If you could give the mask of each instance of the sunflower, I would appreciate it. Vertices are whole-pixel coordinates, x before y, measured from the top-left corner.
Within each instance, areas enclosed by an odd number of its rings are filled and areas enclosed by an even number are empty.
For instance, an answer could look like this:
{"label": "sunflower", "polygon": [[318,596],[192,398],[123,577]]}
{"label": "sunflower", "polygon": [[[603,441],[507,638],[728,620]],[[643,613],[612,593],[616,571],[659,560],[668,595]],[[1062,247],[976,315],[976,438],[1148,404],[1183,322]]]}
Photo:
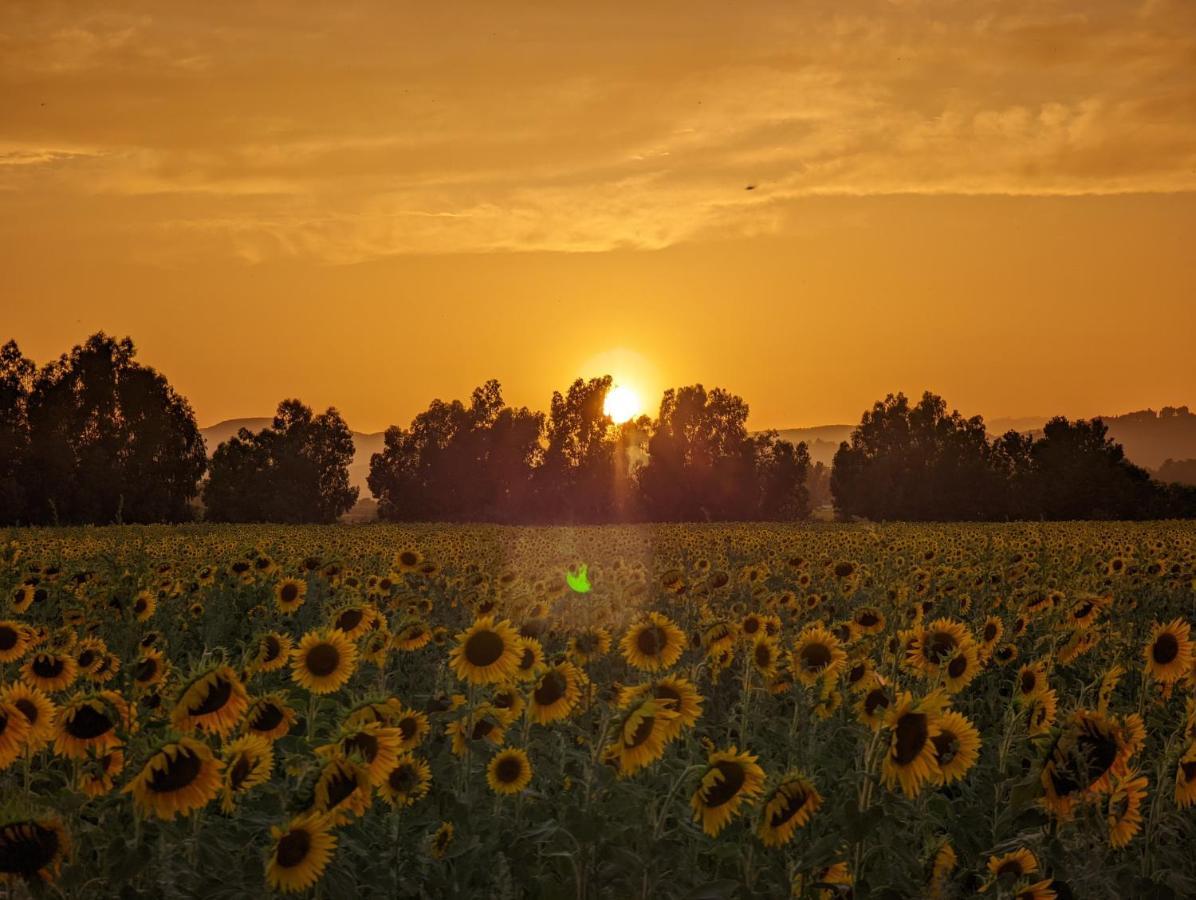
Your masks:
{"label": "sunflower", "polygon": [[865,606],[857,609],[853,617],[853,624],[857,632],[861,634],[874,634],[884,630],[886,622],[884,614],[877,607]]}
{"label": "sunflower", "polygon": [[114,789],[116,777],[123,772],[125,765],[125,758],[123,749],[119,747],[105,753],[95,756],[89,756],[80,766],[78,770],[77,786],[84,794],[93,799],[110,793]]}
{"label": "sunflower", "polygon": [[133,669],[133,680],[137,690],[144,690],[161,683],[164,679],[168,670],[168,664],[162,652],[156,649],[150,648],[144,650]]}
{"label": "sunflower", "polygon": [[365,766],[371,785],[377,785],[393,767],[401,750],[403,739],[399,729],[384,726],[378,722],[371,722],[358,727],[351,727],[336,743],[319,748],[317,752],[324,756],[341,755]]}
{"label": "sunflower", "polygon": [[755,671],[767,680],[776,676],[779,670],[780,656],[781,652],[776,641],[766,636],[762,635],[753,642],[751,650],[751,662]]}
{"label": "sunflower", "polygon": [[822,798],[811,781],[800,773],[790,773],[784,777],[768,796],[764,803],[761,817],[757,827],[757,834],[765,847],[779,847],[789,842],[797,829],[805,826],[822,804]]}
{"label": "sunflower", "polygon": [[647,766],[662,756],[670,734],[679,730],[672,724],[679,714],[671,709],[672,702],[648,697],[641,697],[627,711],[615,726],[614,739],[605,749],[604,756],[607,760],[616,764],[620,777],[626,777]]}
{"label": "sunflower", "polygon": [[132,713],[127,703],[116,692],[104,691],[97,694],[74,697],[60,709],[57,719],[54,752],[67,758],[84,759],[89,753],[102,754],[118,747],[121,743],[117,735],[117,725],[130,726]]}
{"label": "sunflower", "polygon": [[446,733],[451,739],[452,749],[455,754],[462,757],[467,755],[473,742],[485,741],[495,746],[501,746],[505,740],[505,713],[492,707],[488,704],[482,704],[449,724],[446,729]]}
{"label": "sunflower", "polygon": [[5,769],[15,761],[24,750],[31,730],[29,722],[16,704],[8,701],[0,701],[0,770]]}
{"label": "sunflower", "polygon": [[955,850],[950,841],[946,839],[935,853],[932,865],[929,890],[931,900],[940,900],[948,880],[958,865],[958,858]]}
{"label": "sunflower", "polygon": [[1146,794],[1148,779],[1137,772],[1131,771],[1115,782],[1113,790],[1107,802],[1105,810],[1109,831],[1109,842],[1111,847],[1118,849],[1125,847],[1140,829],[1142,821],[1141,806]]}
{"label": "sunflower", "polygon": [[275,604],[282,613],[294,613],[302,606],[305,601],[307,586],[306,582],[291,577],[278,582],[274,590],[274,596]]}
{"label": "sunflower", "polygon": [[729,750],[712,752],[708,757],[707,766],[691,799],[691,805],[695,821],[700,821],[704,832],[711,837],[716,837],[735,815],[741,805],[759,796],[764,787],[764,772],[756,763],[756,757],[745,752],[741,754],[733,745]]}
{"label": "sunflower", "polygon": [[275,842],[266,867],[266,878],[270,887],[283,893],[297,892],[309,888],[320,879],[336,847],[337,840],[331,829],[333,824],[330,816],[311,810],[292,819],[284,828],[272,827],[271,836]]}
{"label": "sunflower", "polygon": [[880,676],[873,676],[870,687],[860,695],[855,704],[856,717],[860,722],[869,726],[874,732],[883,726],[889,710],[895,698],[893,690],[886,684]]}
{"label": "sunflower", "polygon": [[416,572],[424,560],[423,554],[419,550],[409,547],[395,553],[394,564],[398,572],[403,573]]}
{"label": "sunflower", "polygon": [[157,596],[149,591],[142,590],[135,598],[132,609],[135,620],[139,622],[144,622],[149,620],[155,614],[157,607]]}
{"label": "sunflower", "polygon": [[331,617],[330,627],[343,633],[345,637],[354,642],[369,631],[375,620],[377,613],[369,604],[365,605],[351,605],[335,611]]}
{"label": "sunflower", "polygon": [[183,737],[176,742],[168,743],[152,754],[138,774],[122,789],[122,793],[132,793],[139,814],[172,821],[177,815],[187,815],[209,803],[220,792],[223,763],[215,757],[206,745],[190,737]]}
{"label": "sunflower", "polygon": [[1015,685],[1014,695],[1017,701],[1024,705],[1039,695],[1045,692],[1049,687],[1044,664],[1040,662],[1023,665],[1019,671]]}
{"label": "sunflower", "polygon": [[432,639],[433,635],[427,624],[421,620],[415,620],[406,623],[399,627],[391,640],[391,646],[395,649],[408,652],[418,650],[427,645]]}
{"label": "sunflower", "polygon": [[444,821],[429,839],[428,853],[435,859],[444,859],[454,838],[455,830],[452,823]]}
{"label": "sunflower", "polygon": [[593,627],[583,630],[569,639],[567,651],[577,663],[583,665],[603,657],[610,651],[611,643],[611,637],[609,631],[600,627]]}
{"label": "sunflower", "polygon": [[987,618],[981,628],[979,649],[982,659],[990,656],[1004,633],[1004,624],[1001,618],[994,615]]}
{"label": "sunflower", "polygon": [[78,665],[73,655],[67,652],[42,652],[34,655],[21,666],[21,675],[25,683],[49,693],[55,693],[65,690],[73,684],[78,674]]}
{"label": "sunflower", "polygon": [[976,677],[980,671],[979,651],[976,645],[969,643],[962,648],[947,664],[942,672],[944,686],[949,693],[956,694],[965,689]]}
{"label": "sunflower", "polygon": [[250,734],[237,739],[224,748],[224,773],[221,809],[227,814],[233,813],[238,796],[269,780],[273,769],[273,745],[268,739],[259,735]]}
{"label": "sunflower", "polygon": [[258,672],[272,672],[286,667],[293,648],[293,643],[290,637],[280,632],[269,632],[259,637],[257,647],[252,658],[252,668]]}
{"label": "sunflower", "polygon": [[1076,802],[1108,788],[1112,776],[1123,770],[1128,754],[1120,727],[1110,717],[1079,709],[1072,715],[1063,731],[1048,752],[1040,777],[1044,792],[1043,803],[1051,813],[1061,818],[1069,817]]}
{"label": "sunflower", "polygon": [[1048,878],[1037,882],[1015,887],[1012,900],[1055,900],[1059,895],[1053,888],[1057,881]]}
{"label": "sunflower", "polygon": [[243,727],[247,734],[260,736],[272,741],[277,740],[287,734],[293,726],[297,717],[281,694],[270,694],[258,698],[250,705],[243,720]]}
{"label": "sunflower", "polygon": [[317,778],[314,790],[314,810],[331,814],[335,825],[339,825],[364,814],[371,801],[371,782],[367,767],[337,754],[325,764]]}
{"label": "sunflower", "polygon": [[178,731],[185,734],[198,731],[223,737],[236,727],[249,705],[249,699],[244,686],[232,668],[228,666],[216,666],[208,670],[190,682],[180,693],[171,714],[172,725]]}
{"label": "sunflower", "polygon": [[431,729],[426,713],[410,709],[402,709],[393,719],[394,726],[399,730],[401,737],[400,750],[407,751],[415,748],[422,742]]}
{"label": "sunflower", "polygon": [[56,877],[65,858],[70,854],[71,846],[69,837],[61,822],[56,818],[17,820],[0,827],[0,879],[5,880],[21,879],[30,882],[50,882]]}
{"label": "sunflower", "polygon": [[989,858],[986,866],[993,880],[1003,884],[1012,884],[1025,876],[1038,872],[1039,866],[1038,861],[1034,853],[1024,847],[999,856],[994,855]]}
{"label": "sunflower", "polygon": [[[668,709],[676,715],[662,722],[666,742],[673,740],[686,728],[694,726],[701,715],[704,699],[699,691],[688,679],[673,676],[659,679],[649,685],[641,686],[640,693],[647,693],[654,698],[669,704]],[[624,708],[629,705],[633,697],[628,697],[626,704],[621,693],[619,705]]]}
{"label": "sunflower", "polygon": [[429,793],[431,785],[431,771],[427,762],[414,754],[404,752],[396,760],[393,766],[378,785],[378,791],[392,808],[400,808],[412,805]]}
{"label": "sunflower", "polygon": [[941,778],[934,739],[940,732],[938,720],[945,704],[943,696],[937,692],[917,701],[907,692],[902,692],[888,711],[885,722],[891,733],[889,749],[884,760],[882,772],[885,785],[892,788],[897,782],[908,797],[916,796],[924,783]]}
{"label": "sunflower", "polygon": [[515,679],[522,681],[533,681],[537,679],[538,675],[544,664],[544,653],[541,643],[537,639],[520,635],[517,639],[518,662],[515,671]]}
{"label": "sunflower", "polygon": [[910,665],[926,674],[933,674],[958,656],[959,652],[968,646],[973,645],[974,641],[963,624],[954,620],[939,618],[919,631],[914,642],[910,646],[907,660]]}
{"label": "sunflower", "polygon": [[26,737],[26,747],[29,752],[35,752],[52,742],[57,732],[56,725],[58,707],[50,697],[40,690],[21,683],[14,683],[0,691],[0,703],[6,703],[16,707],[26,720],[30,728]]}
{"label": "sunflower", "polygon": [[685,646],[685,635],[669,618],[658,613],[651,612],[629,628],[621,643],[621,650],[627,662],[634,667],[646,671],[653,672],[672,667],[680,657]]}
{"label": "sunflower", "polygon": [[507,620],[496,622],[492,616],[483,616],[475,621],[470,627],[456,636],[457,644],[449,653],[449,663],[459,679],[475,685],[503,683],[515,676],[520,659],[521,638]]}
{"label": "sunflower", "polygon": [[1176,682],[1192,670],[1193,658],[1192,643],[1190,639],[1190,625],[1181,619],[1177,618],[1166,624],[1154,626],[1150,640],[1144,652],[1146,662],[1145,671],[1155,680],[1163,684],[1170,684]]}
{"label": "sunflower", "polygon": [[936,759],[942,783],[949,784],[962,778],[975,764],[978,758],[981,742],[979,732],[971,722],[962,714],[952,711],[946,711],[937,718],[939,732],[931,739],[934,746]]}
{"label": "sunflower", "polygon": [[1026,709],[1028,725],[1028,733],[1032,738],[1048,733],[1054,724],[1057,710],[1057,692],[1053,689],[1049,689],[1033,697],[1026,705]]}
{"label": "sunflower", "polygon": [[487,781],[492,791],[501,795],[512,795],[521,793],[530,783],[533,772],[528,756],[524,750],[516,748],[508,748],[495,755],[487,765]]}
{"label": "sunflower", "polygon": [[325,694],[337,691],[350,679],[356,666],[357,648],[337,629],[319,629],[305,634],[292,656],[292,680],[314,694]]}
{"label": "sunflower", "polygon": [[819,624],[807,627],[798,637],[791,655],[794,673],[800,682],[807,686],[812,686],[819,678],[826,677],[829,681],[844,666],[847,658],[846,653],[840,648],[838,639],[829,631]]}
{"label": "sunflower", "polygon": [[568,717],[579,700],[581,693],[581,682],[584,677],[579,669],[570,662],[562,662],[550,668],[540,676],[532,693],[528,711],[529,717],[536,723],[543,725]]}
{"label": "sunflower", "polygon": [[526,702],[522,694],[516,686],[506,685],[498,688],[493,694],[490,700],[490,705],[502,715],[505,720],[504,724],[509,725],[518,719],[523,713],[526,707]]}
{"label": "sunflower", "polygon": [[9,663],[20,659],[25,653],[29,646],[29,636],[26,628],[18,622],[11,620],[0,620],[0,663]]}
{"label": "sunflower", "polygon": [[1190,743],[1178,761],[1176,773],[1175,801],[1178,807],[1187,808],[1196,802],[1196,742]]}

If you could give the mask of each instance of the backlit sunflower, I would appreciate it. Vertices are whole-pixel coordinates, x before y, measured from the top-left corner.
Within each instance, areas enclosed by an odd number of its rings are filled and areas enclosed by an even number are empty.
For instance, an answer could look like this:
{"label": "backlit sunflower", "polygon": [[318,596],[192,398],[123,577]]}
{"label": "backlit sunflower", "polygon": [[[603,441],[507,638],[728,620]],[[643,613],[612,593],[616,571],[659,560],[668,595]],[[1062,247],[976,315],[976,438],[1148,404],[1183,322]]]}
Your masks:
{"label": "backlit sunflower", "polygon": [[568,645],[568,653],[577,663],[583,665],[603,657],[610,651],[611,643],[611,635],[606,629],[599,627],[591,627],[583,630],[570,638]]}
{"label": "backlit sunflower", "polygon": [[227,814],[231,814],[240,795],[269,780],[273,770],[273,745],[267,738],[251,734],[239,738],[226,746],[223,751],[224,762],[221,810]]}
{"label": "backlit sunflower", "polygon": [[1014,695],[1018,702],[1024,705],[1048,689],[1048,683],[1044,664],[1040,662],[1023,665],[1019,671],[1015,684]]}
{"label": "backlit sunflower", "polygon": [[67,689],[76,680],[78,669],[76,660],[71,653],[64,651],[56,652],[40,652],[30,657],[21,667],[22,680],[27,684],[49,693],[56,693]]}
{"label": "backlit sunflower", "polygon": [[221,665],[208,669],[185,686],[179,694],[171,714],[172,725],[178,731],[185,734],[198,731],[223,737],[235,728],[249,705],[248,693],[232,667]]}
{"label": "backlit sunflower", "polygon": [[1141,805],[1146,796],[1148,779],[1137,772],[1131,771],[1122,778],[1117,779],[1105,806],[1105,814],[1109,829],[1109,842],[1111,847],[1118,849],[1125,847],[1140,829],[1142,821]]}
{"label": "backlit sunflower", "polygon": [[628,777],[661,757],[671,734],[676,734],[678,729],[672,724],[679,714],[670,709],[674,702],[641,695],[616,723],[613,733],[614,740],[605,748],[604,758],[615,764],[620,777]]}
{"label": "backlit sunflower", "polygon": [[117,732],[118,726],[130,727],[132,711],[120,695],[110,691],[82,696],[77,695],[61,707],[57,718],[54,748],[56,754],[75,759],[83,759],[90,753],[99,755],[118,747],[121,742]]}
{"label": "backlit sunflower", "polygon": [[1070,718],[1066,726],[1049,750],[1040,777],[1044,792],[1043,803],[1052,814],[1061,818],[1069,817],[1076,803],[1092,795],[1107,790],[1112,776],[1123,771],[1129,754],[1123,740],[1121,729],[1113,719],[1087,710],[1077,710]]}
{"label": "backlit sunflower", "polygon": [[910,797],[916,796],[925,783],[941,778],[934,739],[939,733],[938,719],[945,704],[944,697],[936,692],[918,701],[906,691],[898,696],[886,717],[886,725],[890,730],[890,744],[882,766],[883,782],[890,788],[899,782],[903,792]]}
{"label": "backlit sunflower", "polygon": [[457,643],[449,653],[449,663],[459,679],[473,685],[504,683],[516,675],[523,641],[507,620],[495,621],[493,616],[483,616],[475,621],[470,627],[456,636]]}
{"label": "backlit sunflower", "polygon": [[314,811],[309,811],[294,818],[283,828],[273,827],[271,833],[274,844],[266,866],[266,878],[270,887],[283,893],[292,893],[307,889],[318,881],[328,865],[336,846],[337,840],[331,829],[333,824],[330,816]]}
{"label": "backlit sunflower", "polygon": [[307,586],[305,581],[291,578],[279,581],[275,587],[274,598],[277,608],[284,613],[294,613],[302,606],[305,601]]}
{"label": "backlit sunflower", "polygon": [[857,719],[875,731],[882,727],[888,714],[889,709],[895,698],[893,690],[878,676],[874,676],[871,680],[871,687],[861,693],[855,704],[855,708]]}
{"label": "backlit sunflower", "polygon": [[524,750],[517,748],[508,748],[495,755],[487,765],[487,781],[492,791],[501,795],[512,795],[520,793],[527,787],[531,780],[533,772],[528,756]]}
{"label": "backlit sunflower", "polygon": [[940,773],[940,778],[943,783],[949,784],[962,778],[977,763],[981,742],[979,732],[967,718],[955,711],[946,711],[937,717],[938,733],[931,739],[935,749],[936,760]]}
{"label": "backlit sunflower", "polygon": [[580,670],[570,662],[561,662],[545,671],[538,679],[532,691],[527,713],[533,722],[543,725],[568,717],[576,705],[580,697],[583,676]]}
{"label": "backlit sunflower", "polygon": [[336,743],[319,748],[317,752],[324,756],[341,755],[365,766],[371,785],[378,785],[395,764],[402,747],[402,734],[397,728],[387,727],[378,722],[372,722],[359,726],[351,726]]}
{"label": "backlit sunflower", "polygon": [[25,653],[29,646],[28,632],[21,623],[11,620],[0,620],[0,663],[9,663],[20,659]]}
{"label": "backlit sunflower", "polygon": [[16,707],[26,720],[29,726],[29,730],[25,739],[27,751],[33,753],[52,742],[57,731],[56,726],[57,706],[51,698],[40,690],[18,682],[8,686],[0,692],[0,703],[6,703]]}
{"label": "backlit sunflower", "polygon": [[401,737],[400,750],[407,751],[413,749],[419,745],[430,731],[430,725],[427,715],[420,711],[404,708],[393,717],[393,726],[399,730]]}
{"label": "backlit sunflower", "polygon": [[690,799],[695,821],[701,822],[703,831],[711,837],[716,837],[736,814],[742,804],[759,796],[764,786],[764,774],[753,755],[739,752],[733,745],[729,750],[712,752],[708,757],[706,769],[702,775],[697,789]]}
{"label": "backlit sunflower", "polygon": [[0,827],[0,880],[7,881],[22,880],[28,882],[51,882],[56,878],[62,863],[70,855],[71,845],[69,837],[61,822],[55,817],[13,821]]}
{"label": "backlit sunflower", "polygon": [[132,607],[132,612],[136,621],[141,622],[148,621],[156,612],[158,600],[156,595],[149,591],[140,591],[134,600]]}
{"label": "backlit sunflower", "polygon": [[627,662],[634,667],[649,672],[658,671],[672,667],[680,657],[685,647],[685,634],[667,617],[658,613],[651,612],[628,629],[621,642],[621,650]]}
{"label": "backlit sunflower", "polygon": [[490,705],[502,715],[505,720],[504,724],[509,725],[517,720],[523,713],[527,705],[523,695],[515,685],[504,685],[495,690],[490,700]]}
{"label": "backlit sunflower", "polygon": [[138,774],[122,789],[122,793],[132,793],[137,811],[142,815],[171,820],[180,815],[187,815],[211,801],[220,792],[223,763],[214,757],[207,745],[190,737],[185,737],[165,745],[151,755]]}
{"label": "backlit sunflower", "polygon": [[765,847],[779,847],[789,842],[797,829],[805,826],[822,804],[822,798],[811,781],[800,773],[790,773],[783,778],[764,801],[762,813],[757,829],[757,834]]}
{"label": "backlit sunflower", "polygon": [[809,687],[821,678],[832,679],[846,663],[847,655],[839,646],[839,640],[819,623],[806,628],[797,638],[791,656],[793,671],[800,682]]}
{"label": "backlit sunflower", "polygon": [[428,644],[432,639],[432,631],[424,621],[417,619],[405,623],[398,628],[391,640],[391,645],[394,649],[407,652],[419,650]]}
{"label": "backlit sunflower", "polygon": [[410,753],[402,753],[376,788],[389,805],[395,808],[410,806],[427,795],[431,786],[431,771],[427,762],[421,758]]}
{"label": "backlit sunflower", "polygon": [[946,690],[952,694],[957,694],[964,690],[976,677],[980,672],[979,652],[976,645],[969,643],[962,648],[947,664],[942,670],[943,684]]}
{"label": "backlit sunflower", "polygon": [[244,730],[247,734],[260,736],[272,741],[277,740],[287,734],[296,721],[297,716],[287,703],[285,697],[280,694],[270,694],[258,698],[250,705],[242,721]]}
{"label": "backlit sunflower", "polygon": [[750,649],[752,665],[754,670],[765,679],[770,679],[776,676],[779,670],[781,651],[774,639],[762,635],[753,642]]}
{"label": "backlit sunflower", "polygon": [[91,756],[81,763],[78,770],[78,788],[89,797],[94,798],[106,795],[113,790],[116,778],[123,772],[125,765],[125,756],[122,748],[117,748],[96,756]]}
{"label": "backlit sunflower", "polygon": [[915,668],[927,674],[934,674],[958,656],[961,650],[975,642],[963,624],[953,620],[941,618],[932,622],[918,632],[916,640],[910,646],[907,661]]}
{"label": "backlit sunflower", "polygon": [[359,604],[345,607],[333,612],[330,618],[330,627],[341,632],[351,641],[355,641],[369,631],[378,613],[369,604]]}
{"label": "backlit sunflower", "polygon": [[338,629],[318,629],[305,634],[292,656],[291,675],[293,681],[314,694],[327,694],[339,690],[351,677],[356,667],[357,649]]}
{"label": "backlit sunflower", "polygon": [[1190,625],[1181,619],[1177,618],[1166,624],[1156,624],[1153,628],[1151,636],[1144,651],[1146,661],[1145,670],[1154,680],[1164,684],[1171,684],[1182,678],[1192,670],[1193,660],[1192,643],[1190,639]]}

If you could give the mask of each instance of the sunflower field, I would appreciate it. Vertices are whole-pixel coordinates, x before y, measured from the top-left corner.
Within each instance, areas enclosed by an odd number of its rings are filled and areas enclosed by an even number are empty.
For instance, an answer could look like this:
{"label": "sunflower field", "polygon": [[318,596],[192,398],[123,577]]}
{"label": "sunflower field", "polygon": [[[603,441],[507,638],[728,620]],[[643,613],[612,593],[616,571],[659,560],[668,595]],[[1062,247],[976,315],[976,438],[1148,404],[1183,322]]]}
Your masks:
{"label": "sunflower field", "polygon": [[467,897],[510,898],[983,897],[1023,899],[1196,896],[1196,653],[1189,627],[1196,614],[1196,526],[1173,523],[1038,525],[741,525],[548,528],[445,526],[129,527],[0,531],[0,897]]}

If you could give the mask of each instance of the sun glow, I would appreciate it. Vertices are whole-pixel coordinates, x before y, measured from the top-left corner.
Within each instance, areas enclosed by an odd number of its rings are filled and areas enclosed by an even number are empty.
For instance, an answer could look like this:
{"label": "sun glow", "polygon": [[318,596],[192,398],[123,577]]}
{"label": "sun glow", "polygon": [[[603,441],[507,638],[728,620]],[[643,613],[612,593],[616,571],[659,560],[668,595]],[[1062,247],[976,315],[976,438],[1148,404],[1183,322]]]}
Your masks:
{"label": "sun glow", "polygon": [[617,423],[621,423],[631,420],[641,413],[643,407],[639,396],[634,389],[624,385],[615,385],[606,395],[603,411]]}

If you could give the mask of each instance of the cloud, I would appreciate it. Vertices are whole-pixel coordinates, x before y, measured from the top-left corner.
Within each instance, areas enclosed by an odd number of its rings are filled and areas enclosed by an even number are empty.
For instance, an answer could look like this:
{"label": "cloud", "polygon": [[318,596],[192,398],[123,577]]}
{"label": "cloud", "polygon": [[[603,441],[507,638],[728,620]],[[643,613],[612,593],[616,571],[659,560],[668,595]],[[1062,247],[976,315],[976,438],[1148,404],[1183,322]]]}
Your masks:
{"label": "cloud", "polygon": [[340,263],[405,253],[656,248],[705,237],[766,234],[789,226],[784,207],[809,196],[916,194],[1072,195],[1196,191],[1196,15],[1191,4],[1153,0],[1135,8],[1120,2],[856,2],[760,5],[747,10],[716,4],[663,4],[646,9],[523,5],[458,12],[364,4],[336,11],[232,5],[156,4],[121,16],[76,14],[76,7],[23,7],[2,20],[0,187],[49,215],[81,197],[121,212],[133,197],[147,200],[126,226],[176,253],[216,253],[253,261],[296,255]]}

